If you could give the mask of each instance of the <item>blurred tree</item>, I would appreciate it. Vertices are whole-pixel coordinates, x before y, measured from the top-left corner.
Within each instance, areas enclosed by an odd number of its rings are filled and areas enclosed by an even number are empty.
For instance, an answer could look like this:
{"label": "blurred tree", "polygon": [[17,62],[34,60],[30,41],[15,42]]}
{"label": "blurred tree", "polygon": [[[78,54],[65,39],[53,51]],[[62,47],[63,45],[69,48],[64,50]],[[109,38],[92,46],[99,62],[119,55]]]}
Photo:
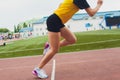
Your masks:
{"label": "blurred tree", "polygon": [[5,28],[0,28],[0,32],[2,33],[6,33],[9,32],[9,29]]}
{"label": "blurred tree", "polygon": [[16,30],[16,32],[19,32],[22,27],[18,24]]}
{"label": "blurred tree", "polygon": [[14,26],[14,33],[17,33],[17,29],[15,25]]}
{"label": "blurred tree", "polygon": [[23,25],[23,29],[24,28],[28,27],[26,23],[24,21]]}

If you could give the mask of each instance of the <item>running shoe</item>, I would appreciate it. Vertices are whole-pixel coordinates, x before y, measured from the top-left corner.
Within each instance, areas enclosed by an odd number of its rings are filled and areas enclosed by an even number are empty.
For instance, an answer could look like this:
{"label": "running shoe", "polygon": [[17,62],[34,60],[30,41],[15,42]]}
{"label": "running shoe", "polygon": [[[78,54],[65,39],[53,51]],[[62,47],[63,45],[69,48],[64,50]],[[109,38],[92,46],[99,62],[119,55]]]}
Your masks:
{"label": "running shoe", "polygon": [[45,72],[45,71],[37,67],[36,66],[32,72],[33,74],[34,75],[42,79],[48,78],[48,76]]}
{"label": "running shoe", "polygon": [[43,53],[44,56],[50,48],[50,46],[48,42],[46,42],[45,45]]}

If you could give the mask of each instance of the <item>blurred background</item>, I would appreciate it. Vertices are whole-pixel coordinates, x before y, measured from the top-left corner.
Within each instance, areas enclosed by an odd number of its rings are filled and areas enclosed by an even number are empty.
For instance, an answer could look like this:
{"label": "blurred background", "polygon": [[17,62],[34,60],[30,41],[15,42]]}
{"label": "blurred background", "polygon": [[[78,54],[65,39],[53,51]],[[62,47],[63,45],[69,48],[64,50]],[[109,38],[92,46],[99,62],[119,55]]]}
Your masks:
{"label": "blurred background", "polygon": [[[25,56],[38,55],[42,54],[42,52],[44,47],[44,43],[48,41],[47,36],[46,20],[50,14],[54,13],[53,12],[59,5],[63,0],[55,0],[57,1],[50,0],[52,1],[44,0],[45,1],[37,0],[1,0],[0,3],[0,11],[1,9],[0,18],[0,58],[14,57]],[[89,17],[84,10],[81,10],[74,15],[73,16],[65,25],[73,32],[74,32],[77,37],[78,41],[76,44],[70,46],[64,47],[60,49],[60,53],[67,52],[80,51],[85,50],[102,49],[107,48],[120,47],[120,8],[119,1],[116,2],[112,0],[105,0],[103,5],[97,14],[92,17]],[[97,0],[88,0],[88,4],[89,3],[91,7],[95,7],[96,5]]]}

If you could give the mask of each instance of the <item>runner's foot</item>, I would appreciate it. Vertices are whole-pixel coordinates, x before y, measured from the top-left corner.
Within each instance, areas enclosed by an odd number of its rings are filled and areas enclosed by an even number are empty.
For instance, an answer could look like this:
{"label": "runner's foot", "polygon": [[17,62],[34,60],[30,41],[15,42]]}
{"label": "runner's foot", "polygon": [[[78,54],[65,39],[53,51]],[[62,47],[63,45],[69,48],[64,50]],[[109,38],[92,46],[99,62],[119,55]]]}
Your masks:
{"label": "runner's foot", "polygon": [[42,79],[48,78],[48,75],[41,69],[37,67],[36,66],[32,72],[33,74],[34,75]]}
{"label": "runner's foot", "polygon": [[50,46],[48,42],[46,42],[45,45],[43,53],[44,56],[50,48]]}

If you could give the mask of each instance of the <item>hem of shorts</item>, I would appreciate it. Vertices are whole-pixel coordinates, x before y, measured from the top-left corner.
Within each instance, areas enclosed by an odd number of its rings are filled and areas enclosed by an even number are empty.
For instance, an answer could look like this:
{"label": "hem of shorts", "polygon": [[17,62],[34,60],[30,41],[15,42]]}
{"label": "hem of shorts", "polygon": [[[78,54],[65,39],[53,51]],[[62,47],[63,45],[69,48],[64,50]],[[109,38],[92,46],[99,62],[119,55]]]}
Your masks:
{"label": "hem of shorts", "polygon": [[50,32],[55,32],[56,33],[61,31],[58,31],[48,30]]}

